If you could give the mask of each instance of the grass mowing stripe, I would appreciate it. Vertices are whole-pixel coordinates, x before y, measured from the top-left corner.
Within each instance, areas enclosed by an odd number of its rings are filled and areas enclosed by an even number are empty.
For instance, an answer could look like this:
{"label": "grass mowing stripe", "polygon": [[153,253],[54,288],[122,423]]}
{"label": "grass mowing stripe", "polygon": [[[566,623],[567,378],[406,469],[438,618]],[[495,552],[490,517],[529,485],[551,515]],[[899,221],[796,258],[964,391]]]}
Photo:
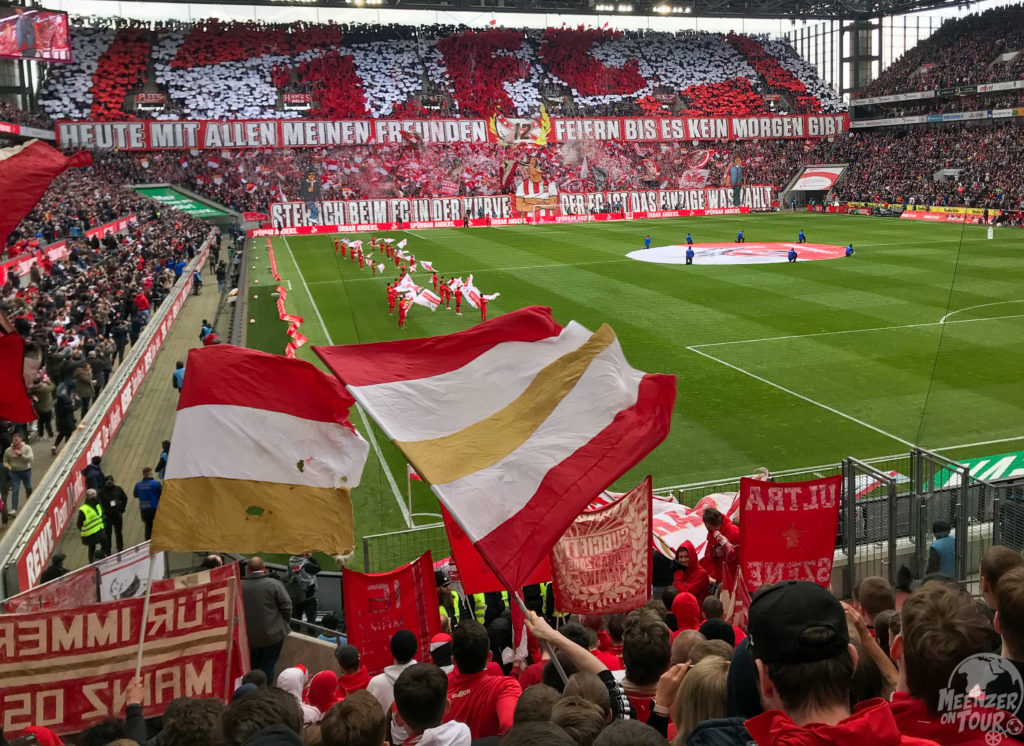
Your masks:
{"label": "grass mowing stripe", "polygon": [[694,347],[687,347],[688,350],[728,367],[752,378],[835,414],[903,444],[913,449],[916,445],[910,442],[846,413],[810,398],[737,366],[703,352]]}
{"label": "grass mowing stripe", "polygon": [[[413,527],[412,517],[408,508],[403,500],[389,466],[384,457],[366,414],[360,405],[356,402],[356,408],[359,413],[368,437],[378,459],[401,512],[409,528]],[[293,253],[286,237],[284,237],[284,244],[295,267],[300,281],[310,301],[328,343],[333,346],[334,342],[331,334],[314,299],[300,267]]]}

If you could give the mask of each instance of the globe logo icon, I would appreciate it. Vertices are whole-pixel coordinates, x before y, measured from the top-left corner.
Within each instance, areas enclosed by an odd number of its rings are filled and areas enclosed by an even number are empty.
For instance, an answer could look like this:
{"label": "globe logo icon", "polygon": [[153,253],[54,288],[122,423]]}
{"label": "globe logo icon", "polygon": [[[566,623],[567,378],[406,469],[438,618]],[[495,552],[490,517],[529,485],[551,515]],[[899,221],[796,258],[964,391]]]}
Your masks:
{"label": "globe logo icon", "polygon": [[993,746],[1001,743],[1005,735],[1020,735],[1024,729],[1016,714],[1024,702],[1024,678],[1013,663],[997,654],[980,652],[965,659],[952,671],[947,688],[940,691],[939,708],[944,723],[958,723],[961,731],[967,730],[985,732],[985,741]]}

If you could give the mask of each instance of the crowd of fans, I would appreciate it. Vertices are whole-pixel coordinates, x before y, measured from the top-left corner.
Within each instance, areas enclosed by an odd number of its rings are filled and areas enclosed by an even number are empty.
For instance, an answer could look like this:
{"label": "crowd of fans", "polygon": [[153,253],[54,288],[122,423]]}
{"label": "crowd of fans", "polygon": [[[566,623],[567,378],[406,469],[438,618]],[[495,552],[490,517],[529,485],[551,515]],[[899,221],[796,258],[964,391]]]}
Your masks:
{"label": "crowd of fans", "polygon": [[[442,571],[436,572],[442,632],[434,636],[423,661],[416,633],[407,629],[390,630],[390,664],[380,673],[368,671],[359,650],[338,633],[333,665],[318,670],[299,663],[278,667],[277,660],[293,618],[304,613],[259,557],[249,558],[241,584],[253,669],[241,679],[228,704],[214,699],[178,698],[156,720],[143,718],[143,681],[137,678],[127,688],[124,718],[108,720],[79,735],[75,742],[87,746],[161,743],[165,745],[469,746],[474,743],[507,746],[815,746],[876,743],[882,746],[985,746],[1020,736],[1024,661],[1024,557],[1006,546],[988,547],[977,571],[981,598],[974,597],[949,576],[936,571],[909,587],[901,570],[899,588],[880,577],[861,578],[848,602],[839,602],[830,590],[806,581],[785,581],[754,590],[746,623],[739,626],[726,621],[714,568],[735,561],[734,554],[698,559],[690,544],[681,546],[674,561],[657,553],[652,600],[627,614],[568,615],[557,612],[540,586],[525,588],[527,652],[515,646],[508,594],[458,595]],[[704,514],[709,533],[726,530],[722,516],[713,509]],[[288,571],[307,572],[310,555],[295,555]]]}
{"label": "crowd of fans", "polygon": [[848,137],[820,145],[815,154],[822,159],[814,162],[844,162],[852,164],[846,176],[835,188],[835,197],[841,201],[863,201],[929,205],[965,206],[1018,211],[1024,208],[1024,167],[1019,154],[1024,151],[1024,125],[1015,120],[1000,125],[987,127],[944,127],[931,130],[872,130],[852,133]]}
{"label": "crowd of fans", "polygon": [[[152,114],[158,118],[224,119],[316,117],[346,118],[399,116],[410,101],[437,95],[433,113],[488,118],[498,109],[508,115],[537,117],[543,104],[553,112],[572,115],[675,113],[684,107],[693,114],[721,112],[716,96],[699,96],[699,87],[746,80],[728,106],[732,113],[755,113],[765,110],[763,95],[778,96],[779,112],[840,111],[845,107],[835,92],[783,41],[734,34],[641,32],[578,28],[472,30],[445,26],[421,27],[243,23],[211,20],[146,28],[141,22],[115,24],[93,20],[73,27],[73,62],[51,68],[38,102],[51,119],[121,119],[148,115],[129,107],[132,92],[166,92],[167,107]],[[305,112],[283,106],[283,93],[310,92],[314,107]],[[637,103],[655,94],[675,100],[670,107],[652,112]],[[153,62],[152,80],[147,80],[147,64]],[[687,89],[686,102],[677,96]]]}
{"label": "crowd of fans", "polygon": [[[10,236],[7,255],[32,259],[29,272],[22,276],[11,266],[0,284],[0,312],[27,342],[30,356],[39,362],[38,374],[29,391],[38,419],[26,425],[0,424],[0,450],[6,449],[18,435],[27,448],[28,461],[0,467],[0,500],[4,505],[4,521],[18,509],[16,482],[11,496],[11,477],[16,472],[27,473],[26,490],[31,495],[31,441],[51,440],[50,451],[54,453],[67,442],[151,317],[200,246],[208,228],[182,213],[161,211],[156,204],[113,186],[120,179],[99,169],[72,170],[59,177],[41,201]],[[86,229],[134,214],[136,221],[121,233],[85,238]],[[54,257],[39,251],[59,239],[66,240],[65,251]]]}
{"label": "crowd of fans", "polygon": [[946,87],[1001,81],[1024,79],[1024,54],[1019,54],[1008,62],[997,62],[1001,55],[1024,51],[1024,6],[1017,4],[1004,6],[946,21],[935,33],[906,52],[860,92],[859,96],[877,96]]}

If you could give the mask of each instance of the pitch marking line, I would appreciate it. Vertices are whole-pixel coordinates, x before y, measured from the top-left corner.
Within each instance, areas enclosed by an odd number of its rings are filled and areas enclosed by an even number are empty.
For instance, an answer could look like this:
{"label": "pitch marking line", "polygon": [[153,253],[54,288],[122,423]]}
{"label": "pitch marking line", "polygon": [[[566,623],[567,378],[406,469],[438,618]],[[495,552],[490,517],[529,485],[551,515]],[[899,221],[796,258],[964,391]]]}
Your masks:
{"label": "pitch marking line", "polygon": [[[856,329],[782,336],[758,338],[712,343],[705,343],[691,346],[687,349],[692,349],[762,342],[850,334],[877,331],[924,327],[949,324],[967,323],[1022,318],[1024,313],[1004,316],[957,320],[947,322],[942,320],[935,322],[929,322],[901,325]],[[959,310],[971,310],[969,308]]]}
{"label": "pitch marking line", "polygon": [[910,448],[915,448],[915,444],[828,405],[801,394],[740,367],[702,351],[690,345],[687,349],[693,352],[782,391],[871,430],[905,445]]}
{"label": "pitch marking line", "polygon": [[402,231],[411,235],[424,240],[428,240],[427,237],[409,230]]}
{"label": "pitch marking line", "polygon": [[[414,524],[408,508],[402,498],[397,484],[383,455],[367,416],[361,406],[357,402],[355,405],[361,417],[365,430],[401,512],[408,528],[413,528]],[[329,345],[334,345],[332,336],[313,297],[299,265],[295,258],[288,242],[287,237],[283,237],[286,248],[296,269],[300,281],[308,297]]]}
{"label": "pitch marking line", "polygon": [[[977,305],[959,309],[949,313],[942,317],[938,323],[943,324],[949,317],[962,312],[971,310],[999,305],[1024,302],[1024,299],[1015,299]],[[953,324],[958,322],[949,322]]]}

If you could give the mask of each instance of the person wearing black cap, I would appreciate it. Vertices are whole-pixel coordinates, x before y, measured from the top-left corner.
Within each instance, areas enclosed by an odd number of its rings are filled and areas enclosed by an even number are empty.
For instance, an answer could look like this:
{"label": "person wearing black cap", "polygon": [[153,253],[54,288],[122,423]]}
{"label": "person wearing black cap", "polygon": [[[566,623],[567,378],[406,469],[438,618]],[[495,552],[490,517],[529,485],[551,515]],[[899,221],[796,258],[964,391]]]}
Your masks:
{"label": "person wearing black cap", "polygon": [[846,615],[839,601],[826,589],[808,581],[786,581],[760,588],[750,605],[748,633],[758,675],[761,700],[767,711],[746,721],[746,728],[759,746],[781,744],[805,746],[871,744],[875,746],[895,746],[899,744],[933,745],[933,741],[901,735],[887,702],[880,698],[862,702],[852,715],[850,709],[850,688],[857,661],[857,651],[850,643]]}
{"label": "person wearing black cap", "polygon": [[[392,637],[390,643],[390,650],[394,660],[394,664],[386,667],[382,673],[373,677],[367,686],[367,691],[379,701],[385,713],[390,713],[394,702],[394,685],[400,674],[407,668],[417,663],[415,658],[419,645],[416,636],[412,631],[405,629],[399,629]],[[404,728],[393,722],[391,727],[392,743],[402,743],[409,736]]]}

